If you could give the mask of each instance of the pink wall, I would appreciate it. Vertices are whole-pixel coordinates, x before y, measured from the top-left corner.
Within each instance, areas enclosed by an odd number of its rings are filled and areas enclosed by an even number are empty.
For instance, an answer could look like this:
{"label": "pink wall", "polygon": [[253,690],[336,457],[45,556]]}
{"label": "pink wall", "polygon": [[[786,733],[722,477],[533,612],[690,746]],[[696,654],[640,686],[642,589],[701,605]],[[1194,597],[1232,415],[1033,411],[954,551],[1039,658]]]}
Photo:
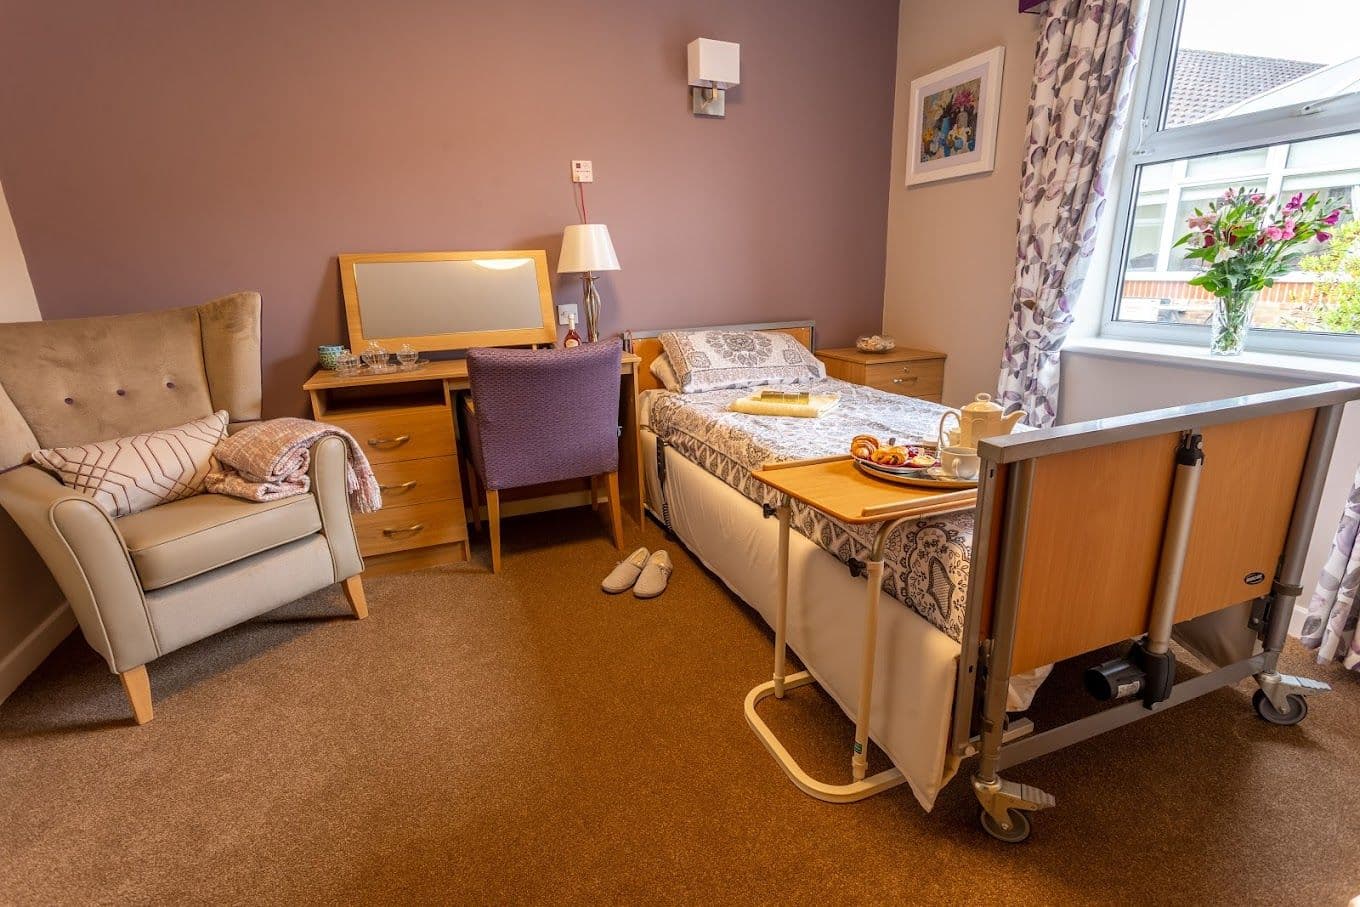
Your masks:
{"label": "pink wall", "polygon": [[[273,415],[302,409],[299,385],[312,366],[316,344],[344,339],[335,257],[341,251],[547,248],[554,267],[562,226],[576,219],[567,172],[569,158],[592,158],[598,180],[587,192],[592,219],[609,224],[625,270],[604,279],[604,330],[816,317],[823,343],[840,343],[880,323],[898,0],[621,0],[472,3],[232,0],[232,2],[1,2],[0,171],[44,317],[58,318],[179,306],[247,287],[264,293],[266,410]],[[685,85],[685,44],[699,35],[742,43],[743,84],[729,93],[726,121],[691,117]],[[577,301],[579,282],[563,277],[555,288],[558,301]]]}

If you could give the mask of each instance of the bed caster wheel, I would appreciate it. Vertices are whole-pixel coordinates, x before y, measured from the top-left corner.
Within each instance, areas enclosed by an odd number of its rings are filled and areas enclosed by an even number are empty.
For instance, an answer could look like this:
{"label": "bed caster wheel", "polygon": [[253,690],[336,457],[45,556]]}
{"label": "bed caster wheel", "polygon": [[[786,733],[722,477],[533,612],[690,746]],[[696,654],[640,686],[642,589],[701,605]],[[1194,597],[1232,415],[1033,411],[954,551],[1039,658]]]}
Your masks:
{"label": "bed caster wheel", "polygon": [[1028,839],[1032,830],[1032,824],[1028,812],[1022,810],[1012,809],[1007,810],[1007,815],[1011,824],[1009,829],[1003,829],[986,809],[979,808],[979,820],[983,828],[989,835],[998,840],[1007,843],[1019,843]]}
{"label": "bed caster wheel", "polygon": [[1253,697],[1253,706],[1260,717],[1270,723],[1283,726],[1291,726],[1299,723],[1308,715],[1308,706],[1306,698],[1300,695],[1292,694],[1287,696],[1288,708],[1283,711],[1278,710],[1262,690],[1257,690]]}

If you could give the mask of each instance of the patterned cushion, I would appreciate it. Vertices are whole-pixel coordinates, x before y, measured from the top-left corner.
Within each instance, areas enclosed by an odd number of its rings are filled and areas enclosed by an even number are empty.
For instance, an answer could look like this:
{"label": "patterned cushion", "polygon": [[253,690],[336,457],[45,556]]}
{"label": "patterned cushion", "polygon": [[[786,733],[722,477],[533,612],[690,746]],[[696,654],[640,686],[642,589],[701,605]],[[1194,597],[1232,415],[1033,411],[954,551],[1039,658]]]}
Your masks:
{"label": "patterned cushion", "polygon": [[712,330],[687,332],[667,332],[660,335],[660,339],[677,377],[682,393],[693,393],[719,389],[806,382],[825,378],[825,367],[793,336],[777,332]]}
{"label": "patterned cushion", "polygon": [[653,377],[657,379],[666,390],[674,392],[680,392],[680,384],[668,355],[663,352],[655,357],[650,365],[649,370]]}
{"label": "patterned cushion", "polygon": [[112,517],[120,517],[201,493],[208,474],[216,465],[213,455],[214,448],[226,435],[228,413],[224,410],[176,427],[133,436],[83,445],[35,451],[31,456],[34,463],[52,472],[68,487],[91,498]]}

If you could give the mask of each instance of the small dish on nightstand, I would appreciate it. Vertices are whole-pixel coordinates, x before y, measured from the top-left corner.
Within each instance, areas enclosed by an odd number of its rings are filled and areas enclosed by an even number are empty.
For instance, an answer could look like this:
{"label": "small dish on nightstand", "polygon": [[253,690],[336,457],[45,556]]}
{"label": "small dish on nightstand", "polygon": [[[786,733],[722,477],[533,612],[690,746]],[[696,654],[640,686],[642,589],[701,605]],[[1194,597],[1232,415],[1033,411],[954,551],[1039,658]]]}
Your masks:
{"label": "small dish on nightstand", "polygon": [[855,346],[860,352],[881,354],[893,350],[896,346],[895,340],[891,336],[876,334],[872,335],[863,335],[857,338]]}

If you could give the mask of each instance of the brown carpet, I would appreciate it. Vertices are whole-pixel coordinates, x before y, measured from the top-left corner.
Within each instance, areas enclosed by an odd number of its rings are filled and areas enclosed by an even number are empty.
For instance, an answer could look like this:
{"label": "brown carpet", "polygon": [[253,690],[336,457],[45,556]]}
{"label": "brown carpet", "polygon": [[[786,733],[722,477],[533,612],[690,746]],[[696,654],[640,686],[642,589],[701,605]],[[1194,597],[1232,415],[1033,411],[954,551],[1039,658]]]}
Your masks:
{"label": "brown carpet", "polygon": [[[1314,700],[1311,717],[1296,729],[1271,727],[1253,716],[1246,683],[1010,772],[1057,795],[1027,844],[1007,847],[982,835],[966,779],[956,779],[927,816],[904,786],[856,805],[827,805],[791,786],[743,721],[742,698],[770,669],[770,636],[763,623],[673,545],[677,568],[668,595],[653,602],[599,595],[596,584],[617,558],[588,511],[508,521],[506,572],[496,579],[475,565],[368,580],[371,620],[347,621],[338,591],[329,591],[155,662],[150,669],[158,718],[143,728],[130,727],[119,684],[76,634],[0,710],[0,900],[7,903],[706,902],[1034,903],[1341,904],[1360,891],[1360,678],[1311,665],[1297,648],[1288,653],[1288,667],[1331,681],[1340,692]],[[848,721],[813,687],[761,709],[808,768],[831,779],[847,777]],[[1039,721],[1059,691],[1051,681],[1035,710]],[[639,540],[652,548],[664,543],[658,528],[648,525]]]}

